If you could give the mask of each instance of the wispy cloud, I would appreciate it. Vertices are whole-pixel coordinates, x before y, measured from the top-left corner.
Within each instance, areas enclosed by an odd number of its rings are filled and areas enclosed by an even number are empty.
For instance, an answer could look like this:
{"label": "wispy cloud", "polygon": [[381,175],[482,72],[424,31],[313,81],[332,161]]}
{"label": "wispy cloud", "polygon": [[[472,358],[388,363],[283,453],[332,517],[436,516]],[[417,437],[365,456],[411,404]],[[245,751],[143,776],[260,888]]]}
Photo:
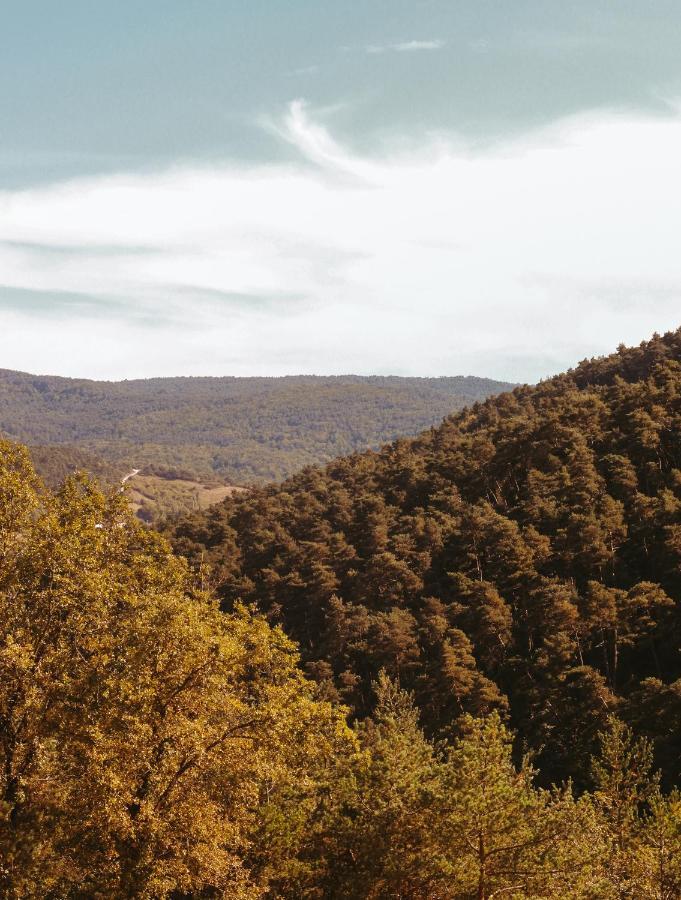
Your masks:
{"label": "wispy cloud", "polygon": [[67,326],[75,319],[84,319],[93,323],[99,320],[110,321],[112,317],[123,316],[136,326],[141,325],[157,327],[171,324],[173,319],[169,309],[161,309],[155,304],[130,304],[129,298],[64,291],[23,288],[0,284],[0,314],[12,314],[21,318],[34,317],[38,320],[38,328],[48,322],[51,329],[55,322],[61,322]]}
{"label": "wispy cloud", "polygon": [[320,71],[320,66],[316,64],[306,66],[297,68],[287,73],[288,75],[295,76],[308,76],[316,74]]}
{"label": "wispy cloud", "polygon": [[326,169],[330,174],[350,176],[370,181],[377,173],[377,167],[352,153],[335,139],[323,125],[315,123],[310,117],[307,103],[304,99],[298,98],[290,103],[286,114],[281,121],[273,126],[275,133],[292,145],[308,160]]}
{"label": "wispy cloud", "polygon": [[681,147],[681,119],[596,114],[565,121],[484,153],[475,153],[453,137],[415,151],[394,150],[367,159],[330,133],[319,113],[297,99],[277,122],[277,134],[297,151],[298,161],[244,166],[235,163],[74,180],[31,190],[0,192],[0,357],[5,367],[106,377],[183,374],[385,371],[418,374],[485,374],[517,380],[538,378],[593,353],[681,324],[681,262],[676,241],[681,229],[681,186],[677,176]]}
{"label": "wispy cloud", "polygon": [[434,40],[411,40],[402,42],[387,44],[370,44],[365,47],[366,52],[370,54],[380,54],[388,52],[408,53],[422,51],[432,51],[442,49],[445,45],[445,41],[438,39]]}
{"label": "wispy cloud", "polygon": [[597,32],[592,28],[581,32],[567,32],[543,30],[518,29],[495,37],[488,36],[476,38],[469,42],[469,48],[475,52],[484,53],[492,52],[506,55],[511,54],[529,53],[547,55],[567,55],[587,49],[603,49],[616,46],[617,42],[611,31]]}

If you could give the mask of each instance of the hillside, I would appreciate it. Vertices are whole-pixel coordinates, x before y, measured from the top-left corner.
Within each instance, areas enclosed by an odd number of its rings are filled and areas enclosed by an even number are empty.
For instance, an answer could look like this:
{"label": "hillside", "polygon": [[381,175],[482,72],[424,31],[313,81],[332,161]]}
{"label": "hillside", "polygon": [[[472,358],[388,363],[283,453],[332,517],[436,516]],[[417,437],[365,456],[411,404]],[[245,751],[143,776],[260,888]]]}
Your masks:
{"label": "hillside", "polygon": [[94,454],[69,445],[33,445],[30,450],[32,462],[41,479],[50,490],[57,490],[67,477],[78,471],[87,472],[96,479],[103,488],[110,488],[119,483],[125,474],[122,467],[109,462]]}
{"label": "hillside", "polygon": [[139,525],[120,491],[102,495],[90,482],[71,478],[56,495],[39,486],[24,449],[0,439],[0,894],[4,898],[223,898],[227,900],[394,900],[488,900],[502,896],[542,900],[678,899],[681,894],[681,815],[678,794],[659,791],[646,747],[614,719],[599,738],[596,792],[575,797],[570,787],[538,789],[529,760],[513,761],[512,734],[497,715],[465,720],[461,739],[435,745],[423,735],[411,698],[382,674],[374,685],[377,701],[373,717],[348,728],[345,709],[326,701],[300,670],[294,643],[244,607],[225,615],[158,535]]}
{"label": "hillside", "polygon": [[80,472],[89,474],[103,490],[108,491],[122,484],[126,485],[125,494],[136,517],[147,524],[156,524],[168,518],[182,515],[205,509],[235,492],[246,490],[239,487],[225,484],[217,479],[202,479],[180,469],[166,469],[156,466],[147,466],[143,469],[130,469],[121,463],[111,463],[93,454],[68,445],[31,446],[30,451],[31,460],[40,479],[50,491],[56,491],[68,477]]}
{"label": "hillside", "polygon": [[127,495],[137,518],[149,524],[154,523],[171,516],[176,516],[207,508],[232,495],[246,489],[228,485],[172,475],[157,474],[153,472],[141,471],[127,479]]}
{"label": "hillside", "polygon": [[463,712],[481,716],[497,708],[519,732],[519,746],[531,748],[546,781],[572,776],[580,786],[590,783],[589,757],[607,717],[615,712],[653,739],[666,781],[679,780],[681,730],[681,330],[585,363],[564,375],[475,404],[413,440],[400,440],[379,451],[350,455],[323,468],[310,468],[279,485],[261,488],[176,524],[171,534],[176,548],[194,561],[207,556],[225,609],[239,599],[255,604],[299,642],[304,662],[329,697],[347,702],[359,717],[372,709],[371,679],[383,668],[414,694],[429,735],[450,735]]}
{"label": "hillside", "polygon": [[321,464],[343,454],[380,445],[399,436],[412,435],[439,422],[453,410],[509,388],[508,384],[475,377],[430,378],[367,377],[203,378],[171,378],[116,382],[101,382],[45,376],[0,370],[0,435],[28,445],[68,445],[97,456],[124,472],[149,465],[182,469],[199,478],[237,484],[279,480],[311,464]]}
{"label": "hillside", "polygon": [[[670,335],[538,387],[473,408],[420,438],[303,473],[281,487],[259,489],[175,530],[176,543],[196,558],[210,544],[226,610],[216,604],[205,565],[194,575],[154,530],[140,526],[120,489],[103,494],[89,479],[71,478],[54,494],[39,484],[24,448],[0,439],[0,896],[7,897],[181,897],[466,900],[500,897],[587,900],[681,898],[681,799],[679,786],[679,440],[681,335]],[[255,600],[301,637],[303,659],[320,684],[302,675],[296,645],[251,609],[231,602],[237,594]],[[649,743],[635,733],[650,733],[665,777],[660,786]],[[572,770],[574,783],[541,785]],[[341,697],[354,703],[354,722],[348,723]]]}

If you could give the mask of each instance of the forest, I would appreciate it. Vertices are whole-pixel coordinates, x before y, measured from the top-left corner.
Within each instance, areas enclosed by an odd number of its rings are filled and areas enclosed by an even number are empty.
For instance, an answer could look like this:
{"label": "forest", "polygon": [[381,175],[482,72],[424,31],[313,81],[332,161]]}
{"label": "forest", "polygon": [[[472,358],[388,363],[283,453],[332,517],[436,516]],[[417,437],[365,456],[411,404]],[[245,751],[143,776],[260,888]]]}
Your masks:
{"label": "forest", "polygon": [[554,898],[670,900],[681,897],[681,658],[681,330],[585,363],[561,376],[475,404],[416,437],[305,470],[280,484],[257,488],[167,526],[165,536],[140,524],[119,487],[107,493],[86,475],[69,476],[56,491],[43,486],[24,447],[0,441],[0,896],[11,898],[357,898],[435,900]]}
{"label": "forest", "polygon": [[348,712],[301,672],[296,645],[254,609],[237,603],[226,613],[162,537],[137,522],[120,490],[106,496],[86,477],[69,478],[56,494],[42,488],[22,447],[0,443],[0,895],[9,898],[386,898],[483,898],[675,898],[681,896],[681,796],[663,789],[649,744],[613,714],[604,722],[590,767],[593,791],[576,791],[571,782],[547,789],[539,785],[530,755],[516,756],[505,712],[457,716],[455,736],[434,742],[424,733],[413,697],[383,670],[373,682],[373,713],[349,724]]}
{"label": "forest", "polygon": [[33,375],[0,369],[0,435],[39,450],[38,465],[45,479],[56,484],[68,455],[79,465],[78,454],[90,454],[88,469],[97,475],[113,466],[120,478],[133,468],[181,469],[189,477],[238,484],[279,480],[309,465],[327,462],[340,455],[380,445],[398,436],[413,435],[440,421],[453,410],[512,387],[505,383],[474,377],[412,378],[371,376],[252,378],[165,378],[108,382]]}
{"label": "forest", "polygon": [[266,486],[174,524],[168,532],[178,553],[210,569],[212,582],[225,611],[238,601],[254,605],[299,644],[303,663],[329,699],[346,704],[360,720],[374,709],[372,683],[382,670],[414,695],[426,733],[436,739],[457,735],[460,716],[499,714],[518,734],[518,747],[531,750],[544,785],[571,779],[579,790],[593,786],[588,763],[609,717],[614,714],[652,742],[665,785],[677,784],[681,772],[681,330],[585,363],[564,375],[475,404],[413,440],[400,440],[380,450],[341,458],[325,468],[310,468],[279,485]]}

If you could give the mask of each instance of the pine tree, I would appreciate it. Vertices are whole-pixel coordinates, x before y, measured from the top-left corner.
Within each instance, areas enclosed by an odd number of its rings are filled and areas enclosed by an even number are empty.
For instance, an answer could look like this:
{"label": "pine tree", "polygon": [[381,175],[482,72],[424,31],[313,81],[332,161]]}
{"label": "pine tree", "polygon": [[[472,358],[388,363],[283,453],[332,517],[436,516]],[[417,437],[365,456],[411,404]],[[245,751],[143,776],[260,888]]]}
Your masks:
{"label": "pine tree", "polygon": [[647,740],[635,737],[629,727],[616,718],[610,717],[607,729],[600,734],[600,753],[593,761],[594,801],[605,823],[609,849],[606,873],[612,894],[616,897],[639,897],[647,874],[639,852],[643,829],[643,816],[648,805],[659,797],[658,778],[652,771],[652,747]]}
{"label": "pine tree", "polygon": [[365,757],[348,778],[335,809],[327,821],[329,869],[320,894],[326,898],[369,898],[373,900],[426,899],[439,896],[434,886],[438,881],[437,814],[440,764],[433,746],[427,741],[418,725],[418,714],[410,697],[382,672],[376,684],[377,704],[374,716],[358,726],[357,733]]}
{"label": "pine tree", "polygon": [[534,772],[526,758],[517,770],[512,759],[512,737],[497,715],[483,719],[467,719],[465,736],[456,742],[448,760],[445,795],[449,801],[449,807],[438,830],[447,840],[449,880],[457,889],[450,896],[483,900],[498,896],[523,897],[594,897],[594,887],[598,882],[599,845],[597,823],[589,801],[575,803],[569,789],[550,792],[533,787]]}

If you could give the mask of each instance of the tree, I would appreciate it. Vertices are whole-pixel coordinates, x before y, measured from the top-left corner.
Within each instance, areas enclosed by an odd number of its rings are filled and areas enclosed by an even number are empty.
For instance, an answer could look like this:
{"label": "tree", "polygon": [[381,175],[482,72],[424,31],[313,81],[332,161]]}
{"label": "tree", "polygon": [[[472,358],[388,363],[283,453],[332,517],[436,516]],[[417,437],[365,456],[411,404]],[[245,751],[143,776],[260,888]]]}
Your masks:
{"label": "tree", "polygon": [[[593,631],[600,634],[600,640],[593,640],[602,647],[605,669],[610,686],[614,689],[617,685],[619,662],[622,648],[632,648],[644,638],[654,642],[653,635],[664,612],[675,604],[659,585],[647,582],[640,582],[627,591],[608,587],[598,582],[590,581],[587,586],[584,608],[584,618]],[[650,644],[654,654],[654,643]]]}
{"label": "tree", "polygon": [[[185,565],[174,559],[164,541],[135,523],[121,494],[104,497],[85,478],[68,481],[58,495],[37,497],[24,453],[0,444],[0,546],[14,549],[2,556],[0,604],[0,892],[6,897],[81,896],[157,897],[209,891],[233,898],[259,897],[266,891],[274,868],[281,879],[311,836],[307,818],[316,810],[336,759],[353,753],[353,740],[340,711],[314,699],[313,690],[298,669],[295,648],[282,633],[241,608],[226,616],[210,598],[192,588]],[[263,862],[262,839],[271,847]]]}
{"label": "tree", "polygon": [[597,896],[593,891],[597,884],[600,847],[597,823],[589,801],[574,802],[569,788],[549,792],[533,787],[534,772],[526,758],[518,770],[512,762],[512,736],[495,713],[484,719],[466,719],[466,733],[456,743],[448,758],[444,793],[448,800],[448,809],[437,829],[447,844],[448,879],[457,889],[446,896],[486,899],[499,896],[522,897],[578,897]]}
{"label": "tree", "polygon": [[636,857],[636,871],[640,873],[637,886],[641,900],[678,900],[681,896],[681,794],[676,789],[666,797],[656,791],[650,801],[650,812],[644,816]]}
{"label": "tree", "polygon": [[615,717],[610,717],[607,729],[600,734],[600,754],[593,759],[594,800],[606,826],[608,853],[607,878],[615,897],[640,897],[641,883],[646,877],[645,865],[641,865],[640,844],[643,828],[643,817],[648,805],[659,797],[658,778],[652,771],[652,747],[648,741],[634,736],[630,728]]}
{"label": "tree", "polygon": [[386,900],[397,898],[427,899],[439,895],[435,890],[439,875],[437,840],[440,762],[432,745],[427,741],[418,725],[418,714],[409,695],[381,672],[376,684],[377,706],[373,716],[356,728],[364,756],[348,776],[338,802],[326,823],[329,861],[327,875],[321,886],[321,896],[328,898],[368,898]]}

